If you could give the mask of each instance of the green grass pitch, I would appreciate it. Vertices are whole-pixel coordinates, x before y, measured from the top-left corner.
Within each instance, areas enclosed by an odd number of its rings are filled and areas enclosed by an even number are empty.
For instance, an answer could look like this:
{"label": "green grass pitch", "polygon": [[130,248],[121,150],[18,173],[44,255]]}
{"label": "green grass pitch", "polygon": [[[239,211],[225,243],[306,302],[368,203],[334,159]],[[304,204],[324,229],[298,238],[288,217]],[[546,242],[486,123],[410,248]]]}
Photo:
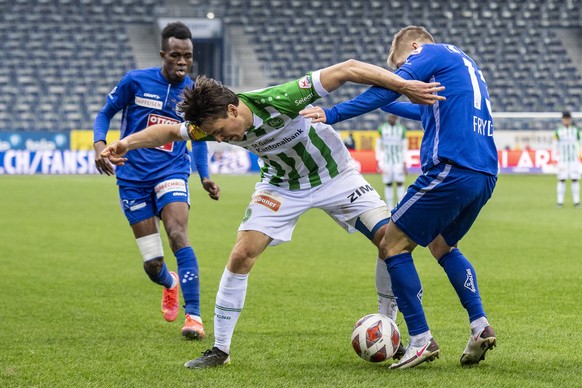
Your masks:
{"label": "green grass pitch", "polygon": [[[384,364],[370,364],[358,358],[350,346],[351,328],[359,317],[377,310],[374,286],[375,250],[363,236],[347,234],[321,211],[311,210],[298,223],[292,242],[268,249],[257,262],[250,277],[246,303],[233,340],[230,366],[202,371],[188,370],[181,365],[213,345],[213,308],[218,284],[240,222],[256,181],[257,176],[214,176],[223,189],[220,202],[210,201],[194,177],[191,182],[190,238],[201,264],[202,311],[208,337],[202,342],[189,342],[180,338],[181,318],[171,324],[164,321],[160,312],[161,289],[151,283],[143,272],[141,258],[118,203],[116,186],[111,176],[0,176],[0,387],[370,387],[374,386],[527,387],[582,386],[582,353],[580,349],[582,270],[582,210],[573,208],[568,190],[566,208],[555,208],[555,176],[500,176],[496,192],[460,246],[475,266],[486,310],[498,336],[498,345],[478,367],[462,368],[458,362],[469,335],[467,318],[441,268],[423,247],[415,250],[415,261],[424,285],[424,304],[431,330],[441,348],[441,359],[410,370],[392,371]],[[382,193],[381,177],[372,174],[367,178]],[[170,268],[177,266],[172,254],[166,257]],[[165,252],[170,252],[164,235]]]}

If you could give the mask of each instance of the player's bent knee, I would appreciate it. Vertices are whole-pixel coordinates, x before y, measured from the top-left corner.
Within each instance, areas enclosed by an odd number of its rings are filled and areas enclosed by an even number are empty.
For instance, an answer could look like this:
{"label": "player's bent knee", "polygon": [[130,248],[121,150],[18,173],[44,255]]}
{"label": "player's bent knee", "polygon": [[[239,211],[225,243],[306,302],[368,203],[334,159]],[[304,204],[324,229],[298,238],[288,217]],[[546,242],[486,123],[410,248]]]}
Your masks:
{"label": "player's bent knee", "polygon": [[143,265],[145,272],[150,276],[154,276],[158,275],[161,271],[164,263],[164,261],[162,257],[157,258],[147,261],[145,261]]}
{"label": "player's bent knee", "polygon": [[448,245],[442,236],[437,236],[428,246],[429,250],[434,258],[438,261],[442,257],[450,252],[454,247]]}
{"label": "player's bent knee", "polygon": [[390,217],[390,210],[385,205],[365,212],[360,215],[354,220],[350,221],[356,229],[366,236],[370,240],[377,244],[375,236],[380,228],[388,224]]}

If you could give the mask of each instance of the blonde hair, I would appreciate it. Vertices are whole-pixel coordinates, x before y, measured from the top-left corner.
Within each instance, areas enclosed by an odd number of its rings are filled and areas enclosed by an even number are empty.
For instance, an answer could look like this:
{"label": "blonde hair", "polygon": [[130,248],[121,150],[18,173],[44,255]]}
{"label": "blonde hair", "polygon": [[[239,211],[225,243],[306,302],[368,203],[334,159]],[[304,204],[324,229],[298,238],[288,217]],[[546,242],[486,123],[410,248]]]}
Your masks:
{"label": "blonde hair", "polygon": [[387,61],[388,65],[394,68],[396,67],[395,58],[401,55],[403,51],[411,42],[416,41],[434,43],[435,41],[432,35],[424,27],[411,25],[403,28],[394,35]]}

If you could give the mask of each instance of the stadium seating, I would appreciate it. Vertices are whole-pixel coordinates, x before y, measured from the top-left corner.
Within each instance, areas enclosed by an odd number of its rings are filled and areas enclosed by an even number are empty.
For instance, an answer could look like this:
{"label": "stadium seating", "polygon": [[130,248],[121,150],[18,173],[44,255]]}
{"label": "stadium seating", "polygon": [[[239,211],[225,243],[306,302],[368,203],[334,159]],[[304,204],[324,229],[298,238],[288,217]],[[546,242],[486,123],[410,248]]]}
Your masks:
{"label": "stadium seating", "polygon": [[[427,26],[437,40],[458,45],[479,63],[488,82],[494,111],[559,111],[565,109],[582,110],[582,77],[555,32],[557,28],[582,28],[582,10],[577,1],[549,0],[498,0],[485,2],[477,0],[388,1],[374,0],[270,0],[268,8],[262,0],[187,0],[200,18],[211,11],[228,26],[240,26],[250,37],[269,83],[274,84],[297,77],[307,71],[354,57],[383,67],[392,34],[405,25],[418,24]],[[56,131],[91,127],[93,119],[103,104],[105,96],[124,72],[135,67],[127,32],[127,24],[150,25],[164,15],[165,0],[0,0],[0,52],[4,55],[0,65],[0,130],[43,130]],[[342,124],[338,128],[372,129],[378,125],[382,115],[376,112]],[[326,105],[349,99],[366,88],[349,84],[321,102]],[[118,116],[111,127],[119,127]]]}

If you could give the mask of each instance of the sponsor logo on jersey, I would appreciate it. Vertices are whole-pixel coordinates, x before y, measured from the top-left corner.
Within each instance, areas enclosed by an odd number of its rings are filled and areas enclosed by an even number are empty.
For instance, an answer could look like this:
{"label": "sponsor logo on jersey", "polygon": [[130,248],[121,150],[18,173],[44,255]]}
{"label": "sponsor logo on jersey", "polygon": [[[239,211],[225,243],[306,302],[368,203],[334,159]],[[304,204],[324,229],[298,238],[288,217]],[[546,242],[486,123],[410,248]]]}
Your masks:
{"label": "sponsor logo on jersey", "polygon": [[305,89],[309,89],[312,87],[311,80],[309,75],[307,75],[302,78],[298,80],[298,84],[300,88]]}
{"label": "sponsor logo on jersey", "polygon": [[[152,125],[159,124],[176,124],[181,122],[176,119],[152,113],[148,116],[147,125],[148,127]],[[169,143],[155,148],[156,149],[169,152],[172,152],[174,147],[174,141]]]}
{"label": "sponsor logo on jersey", "polygon": [[185,182],[180,179],[171,179],[162,182],[158,184],[154,187],[154,191],[158,199],[164,195],[168,193],[173,193],[180,192],[185,193],[187,192]]}
{"label": "sponsor logo on jersey", "polygon": [[150,108],[162,110],[163,106],[163,103],[164,102],[137,96],[135,98],[135,104],[141,106],[148,108]]}
{"label": "sponsor logo on jersey", "polygon": [[144,97],[153,98],[157,99],[157,100],[161,99],[159,95],[150,93],[144,93]]}
{"label": "sponsor logo on jersey", "polygon": [[109,97],[112,98],[114,97],[112,96],[116,93],[117,89],[117,86],[115,86],[111,91],[109,94]]}
{"label": "sponsor logo on jersey", "polygon": [[313,93],[311,93],[306,96],[301,98],[302,99],[295,100],[294,103],[298,106],[306,105],[305,104],[306,102],[310,102],[313,97]]}
{"label": "sponsor logo on jersey", "polygon": [[267,191],[258,191],[253,197],[251,201],[251,205],[255,204],[259,204],[265,207],[274,212],[276,212],[280,209],[282,202],[281,198],[274,193]]}
{"label": "sponsor logo on jersey", "polygon": [[361,186],[347,196],[347,197],[350,201],[350,203],[354,203],[356,200],[364,195],[369,192],[375,192],[375,190],[369,185],[364,185],[366,186]]}
{"label": "sponsor logo on jersey", "polygon": [[252,145],[255,149],[257,153],[262,153],[273,150],[292,141],[298,137],[305,132],[303,128],[299,128],[294,134],[290,136],[286,136],[280,139],[276,143],[267,145],[263,147],[261,146],[266,144],[266,142],[270,142],[275,139],[272,138]]}
{"label": "sponsor logo on jersey", "polygon": [[157,124],[176,124],[180,123],[180,121],[173,118],[151,113],[148,117],[148,126],[154,125]]}

